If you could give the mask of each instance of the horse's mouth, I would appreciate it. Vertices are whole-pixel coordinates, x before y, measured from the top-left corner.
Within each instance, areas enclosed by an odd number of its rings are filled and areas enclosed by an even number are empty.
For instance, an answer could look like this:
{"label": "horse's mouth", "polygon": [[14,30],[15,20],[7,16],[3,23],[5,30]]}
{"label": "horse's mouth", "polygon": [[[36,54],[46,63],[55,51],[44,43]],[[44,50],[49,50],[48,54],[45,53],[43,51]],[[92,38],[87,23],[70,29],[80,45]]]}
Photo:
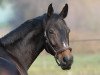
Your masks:
{"label": "horse's mouth", "polygon": [[63,70],[70,70],[73,63],[73,60],[69,60],[71,61],[64,62],[60,62],[60,65]]}
{"label": "horse's mouth", "polygon": [[62,66],[60,67],[64,70],[70,70],[71,68],[71,66]]}

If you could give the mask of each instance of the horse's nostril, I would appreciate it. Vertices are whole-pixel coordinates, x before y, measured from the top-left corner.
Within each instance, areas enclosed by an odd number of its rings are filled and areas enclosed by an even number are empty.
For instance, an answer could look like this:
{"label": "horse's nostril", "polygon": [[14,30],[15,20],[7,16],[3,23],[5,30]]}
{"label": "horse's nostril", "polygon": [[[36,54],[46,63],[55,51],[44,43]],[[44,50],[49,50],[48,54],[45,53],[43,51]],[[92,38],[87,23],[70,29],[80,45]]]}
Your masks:
{"label": "horse's nostril", "polygon": [[67,56],[66,58],[65,56],[63,59],[64,62],[67,62],[68,60]]}
{"label": "horse's nostril", "polygon": [[69,56],[71,57],[63,57],[63,62],[67,62],[65,63],[69,62],[72,62],[73,60],[73,56]]}

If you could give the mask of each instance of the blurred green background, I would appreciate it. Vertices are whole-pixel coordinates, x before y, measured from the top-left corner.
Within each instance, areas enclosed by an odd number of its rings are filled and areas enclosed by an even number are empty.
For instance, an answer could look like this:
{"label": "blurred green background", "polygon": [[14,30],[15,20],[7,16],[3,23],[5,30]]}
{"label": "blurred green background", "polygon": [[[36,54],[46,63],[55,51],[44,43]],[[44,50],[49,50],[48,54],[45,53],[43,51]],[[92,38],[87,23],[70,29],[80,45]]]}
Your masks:
{"label": "blurred green background", "polygon": [[72,66],[72,69],[67,71],[64,71],[58,66],[57,65],[53,57],[54,56],[52,56],[48,54],[44,51],[40,54],[36,60],[32,65],[28,72],[29,74],[30,75],[100,75],[100,20],[100,0],[0,0],[0,37],[2,37],[20,25],[24,22],[29,19],[34,18],[43,14],[47,12],[48,5],[51,3],[53,4],[54,9],[56,13],[59,13],[62,9],[65,4],[68,3],[69,7],[69,10],[67,18],[65,20],[71,30],[70,37],[70,46],[73,48],[74,62]]}

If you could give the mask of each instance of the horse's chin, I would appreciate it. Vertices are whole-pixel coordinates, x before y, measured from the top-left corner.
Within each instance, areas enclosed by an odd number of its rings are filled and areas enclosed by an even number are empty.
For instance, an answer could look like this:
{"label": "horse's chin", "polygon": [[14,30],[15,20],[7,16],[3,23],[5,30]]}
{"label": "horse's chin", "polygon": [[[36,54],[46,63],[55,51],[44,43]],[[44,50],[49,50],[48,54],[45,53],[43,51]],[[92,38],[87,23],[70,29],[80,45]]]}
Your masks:
{"label": "horse's chin", "polygon": [[71,68],[71,66],[65,67],[67,66],[61,66],[62,70],[70,70]]}
{"label": "horse's chin", "polygon": [[67,63],[66,65],[64,64],[59,65],[61,66],[62,70],[70,70],[71,68],[71,64],[68,65]]}

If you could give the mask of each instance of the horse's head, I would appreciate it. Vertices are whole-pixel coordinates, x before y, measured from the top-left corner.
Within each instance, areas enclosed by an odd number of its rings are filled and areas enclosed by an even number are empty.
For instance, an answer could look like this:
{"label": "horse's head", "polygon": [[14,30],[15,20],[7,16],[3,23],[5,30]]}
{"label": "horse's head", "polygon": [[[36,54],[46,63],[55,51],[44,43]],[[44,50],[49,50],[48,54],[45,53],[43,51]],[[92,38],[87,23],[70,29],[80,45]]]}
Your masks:
{"label": "horse's head", "polygon": [[45,47],[46,51],[53,55],[55,58],[58,65],[61,66],[62,69],[64,70],[68,70],[70,69],[73,62],[72,50],[69,46],[69,34],[70,30],[67,26],[65,20],[64,22],[64,18],[67,16],[68,10],[68,5],[66,4],[62,10],[60,14],[57,14],[53,13],[53,8],[51,3],[48,8],[48,11],[46,16],[47,16],[45,20],[44,31],[44,35],[46,40],[44,41],[46,42]]}

